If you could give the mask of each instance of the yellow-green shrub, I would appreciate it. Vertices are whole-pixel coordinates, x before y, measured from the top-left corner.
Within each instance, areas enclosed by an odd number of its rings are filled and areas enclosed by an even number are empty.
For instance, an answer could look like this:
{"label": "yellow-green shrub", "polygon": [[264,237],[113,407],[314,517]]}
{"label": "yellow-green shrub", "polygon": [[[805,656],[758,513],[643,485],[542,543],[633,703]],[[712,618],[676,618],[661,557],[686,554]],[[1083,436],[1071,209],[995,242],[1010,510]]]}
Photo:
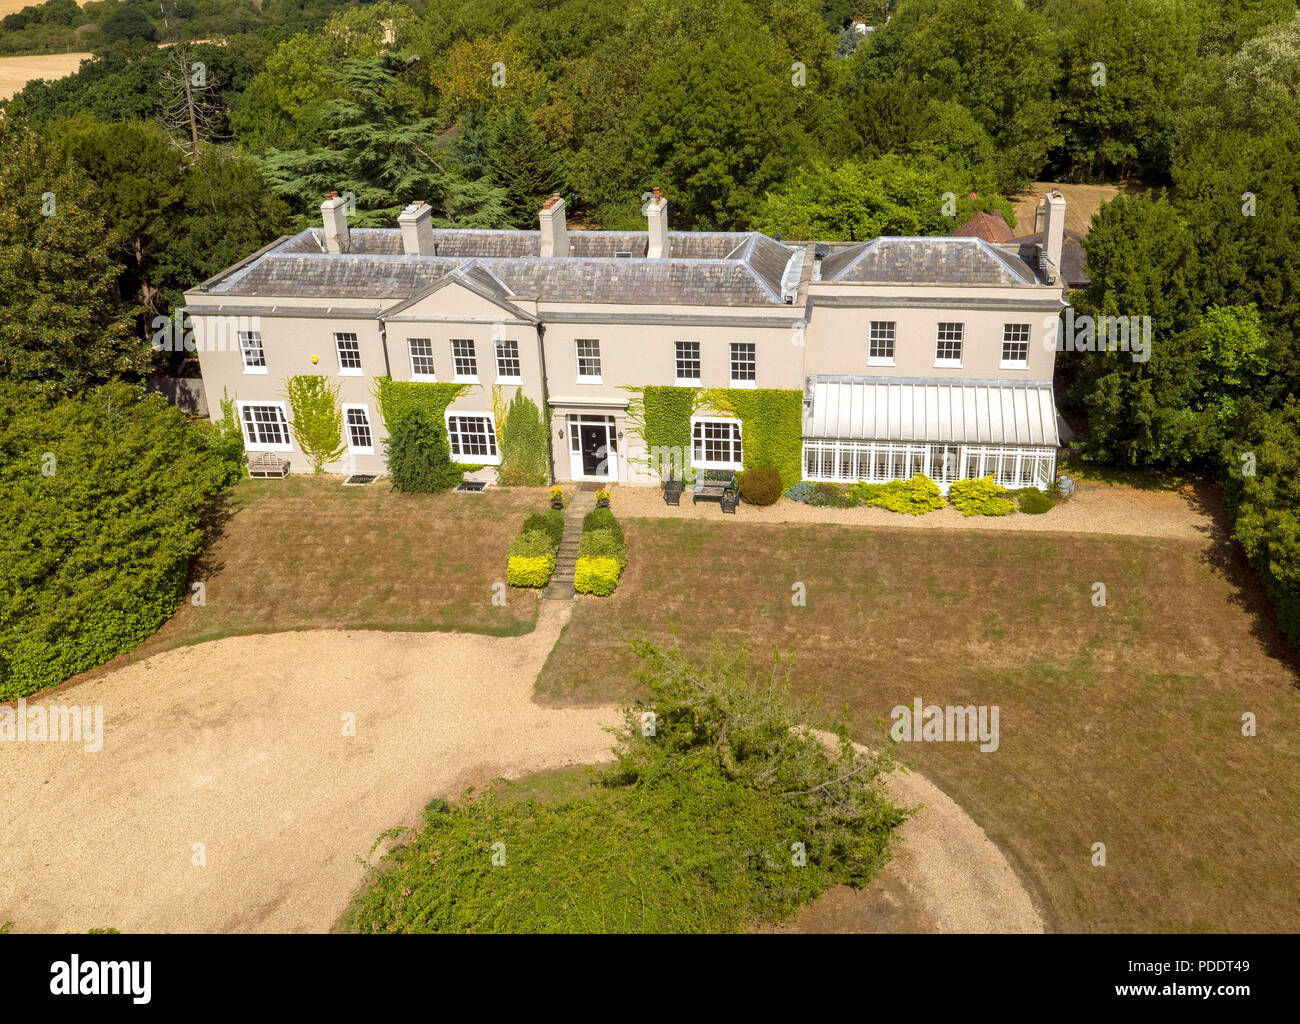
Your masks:
{"label": "yellow-green shrub", "polygon": [[556,563],[555,556],[548,554],[529,556],[519,555],[511,556],[508,560],[507,581],[511,586],[522,587],[545,587],[549,582]]}
{"label": "yellow-green shrub", "polygon": [[1015,503],[1006,490],[991,475],[982,478],[961,480],[955,482],[951,485],[949,495],[952,504],[965,516],[1001,516],[1009,514],[1015,509]]}
{"label": "yellow-green shrub", "polygon": [[869,506],[878,507],[901,513],[918,515],[941,509],[944,505],[944,500],[936,483],[924,474],[917,473],[908,481],[891,481],[883,485],[880,492],[866,501]]}
{"label": "yellow-green shrub", "polygon": [[577,560],[575,572],[575,590],[579,593],[607,596],[612,593],[617,584],[622,568],[618,560],[614,558],[593,556],[582,556]]}

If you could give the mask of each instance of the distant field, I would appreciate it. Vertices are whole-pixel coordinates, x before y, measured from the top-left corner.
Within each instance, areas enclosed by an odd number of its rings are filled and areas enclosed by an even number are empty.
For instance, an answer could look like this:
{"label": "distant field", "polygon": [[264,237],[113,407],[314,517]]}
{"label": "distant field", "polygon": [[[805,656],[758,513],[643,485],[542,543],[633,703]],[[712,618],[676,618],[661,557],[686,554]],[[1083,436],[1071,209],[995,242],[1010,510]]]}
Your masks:
{"label": "distant field", "polygon": [[[37,78],[56,79],[76,72],[81,61],[91,57],[90,53],[77,52],[64,54],[0,57],[0,99],[7,99],[22,89],[27,82]],[[9,0],[0,0],[0,15],[18,9],[26,4],[13,3]]]}
{"label": "distant field", "polygon": [[[27,6],[37,5],[44,0],[0,0],[0,17],[18,11]],[[78,0],[79,6],[84,6],[85,0]]]}

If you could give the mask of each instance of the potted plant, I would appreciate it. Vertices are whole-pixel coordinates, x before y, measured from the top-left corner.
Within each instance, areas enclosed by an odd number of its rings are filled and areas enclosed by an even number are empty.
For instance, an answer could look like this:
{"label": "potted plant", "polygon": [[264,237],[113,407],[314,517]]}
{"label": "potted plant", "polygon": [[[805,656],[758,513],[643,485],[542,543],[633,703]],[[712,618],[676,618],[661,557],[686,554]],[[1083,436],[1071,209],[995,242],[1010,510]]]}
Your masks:
{"label": "potted plant", "polygon": [[550,488],[550,508],[561,511],[564,507],[564,498],[562,486],[556,485]]}
{"label": "potted plant", "polygon": [[610,504],[610,492],[608,488],[603,488],[596,492],[596,508],[608,508]]}

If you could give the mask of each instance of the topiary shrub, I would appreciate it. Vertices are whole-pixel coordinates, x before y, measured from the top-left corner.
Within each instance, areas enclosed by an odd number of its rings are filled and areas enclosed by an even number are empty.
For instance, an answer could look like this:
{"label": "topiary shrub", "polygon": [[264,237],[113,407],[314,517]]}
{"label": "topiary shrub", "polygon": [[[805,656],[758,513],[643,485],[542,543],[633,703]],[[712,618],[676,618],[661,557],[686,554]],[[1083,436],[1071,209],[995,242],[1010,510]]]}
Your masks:
{"label": "topiary shrub", "polygon": [[949,496],[952,503],[964,516],[1001,516],[1009,514],[1015,510],[1015,503],[1009,495],[1008,491],[996,482],[992,475],[980,478],[968,479],[955,481],[951,486]]}
{"label": "topiary shrub", "polygon": [[921,515],[944,507],[944,499],[936,483],[924,474],[916,474],[908,481],[891,481],[883,485],[880,493],[868,500],[868,505],[906,514]]}
{"label": "topiary shrub", "polygon": [[779,473],[772,467],[758,466],[739,474],[738,481],[741,496],[746,503],[757,506],[765,506],[773,504],[779,499],[782,493],[782,483]]}
{"label": "topiary shrub", "polygon": [[445,491],[457,486],[463,478],[464,469],[451,463],[445,428],[424,410],[417,408],[409,411],[394,424],[389,439],[384,443],[389,474],[395,487],[400,491],[414,493],[431,493]]}
{"label": "topiary shrub", "polygon": [[1016,492],[1016,501],[1021,512],[1028,514],[1044,514],[1055,506],[1055,499],[1049,494],[1032,487],[1022,489]]}
{"label": "topiary shrub", "polygon": [[553,548],[558,549],[562,537],[564,526],[564,517],[562,511],[556,510],[548,510],[547,512],[531,514],[524,522],[521,533],[540,532],[544,533],[551,539]]}
{"label": "topiary shrub", "polygon": [[579,593],[607,596],[612,593],[627,562],[626,545],[622,529],[608,508],[597,508],[587,514],[584,520],[582,536],[579,543],[579,556],[575,571],[575,590]]}
{"label": "topiary shrub", "polygon": [[508,559],[507,578],[509,585],[517,587],[533,587],[540,588],[548,585],[557,561],[552,554],[527,556],[513,555]]}
{"label": "topiary shrub", "polygon": [[546,512],[533,514],[526,519],[520,532],[512,541],[508,550],[507,581],[512,587],[546,587],[554,571],[564,526],[563,513],[554,509]]}
{"label": "topiary shrub", "polygon": [[578,559],[575,571],[575,589],[578,593],[607,596],[613,592],[616,587],[623,567],[617,559],[604,557],[585,556]]}

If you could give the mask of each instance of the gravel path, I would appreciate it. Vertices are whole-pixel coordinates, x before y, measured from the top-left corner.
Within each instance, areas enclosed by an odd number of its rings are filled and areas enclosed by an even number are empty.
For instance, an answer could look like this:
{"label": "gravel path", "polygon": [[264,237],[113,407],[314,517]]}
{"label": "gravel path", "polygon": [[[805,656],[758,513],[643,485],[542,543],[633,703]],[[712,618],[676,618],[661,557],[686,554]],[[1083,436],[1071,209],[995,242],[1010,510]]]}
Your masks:
{"label": "gravel path", "polygon": [[[1207,489],[1186,489],[1178,491],[1147,491],[1125,486],[1089,482],[1082,484],[1076,495],[1040,516],[1016,512],[1004,517],[964,516],[951,506],[917,517],[877,508],[817,508],[782,497],[774,506],[760,507],[741,504],[737,510],[736,521],[762,523],[841,524],[863,526],[924,529],[1007,530],[1106,534],[1211,541],[1222,532],[1219,499]],[[713,500],[692,505],[689,494],[683,494],[681,506],[666,506],[657,487],[617,487],[610,506],[621,517],[730,520]]]}
{"label": "gravel path", "polygon": [[[458,796],[468,785],[609,758],[615,709],[548,709],[533,703],[533,682],[571,612],[570,602],[543,601],[536,631],[519,638],[497,638],[465,633],[291,632],[231,638],[169,651],[30,702],[104,707],[104,749],[91,754],[75,743],[7,743],[0,747],[0,784],[13,810],[0,837],[0,924],[10,919],[19,932],[77,932],[108,926],[127,932],[317,932],[330,930],[364,876],[366,859],[377,835],[398,824],[416,825],[429,798]],[[904,829],[896,858],[864,893],[852,892],[854,930],[1042,931],[1042,922],[1000,851],[956,804],[921,776],[899,772],[889,784],[901,804],[926,806]],[[809,931],[843,895],[833,891],[800,916]],[[343,715],[355,715],[355,736],[343,736]],[[198,843],[203,844],[204,866],[193,864]]]}

